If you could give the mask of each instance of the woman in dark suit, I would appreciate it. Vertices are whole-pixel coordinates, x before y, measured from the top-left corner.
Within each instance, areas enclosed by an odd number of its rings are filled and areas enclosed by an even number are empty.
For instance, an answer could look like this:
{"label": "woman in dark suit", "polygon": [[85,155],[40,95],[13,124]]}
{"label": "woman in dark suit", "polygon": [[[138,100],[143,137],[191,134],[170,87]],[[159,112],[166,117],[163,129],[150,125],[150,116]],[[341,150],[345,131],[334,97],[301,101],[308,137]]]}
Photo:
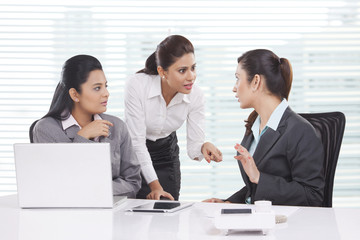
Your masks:
{"label": "woman in dark suit", "polygon": [[94,57],[87,55],[77,55],[67,60],[63,66],[62,79],[56,88],[49,112],[41,119],[37,122],[33,129],[33,142],[44,143],[56,142],[71,143],[83,143],[106,142],[110,143],[113,181],[113,191],[114,195],[123,195],[134,198],[140,187],[141,180],[140,173],[140,166],[135,156],[130,136],[125,123],[117,117],[105,114],[109,93],[107,89],[107,82],[100,62]]}
{"label": "woman in dark suit", "polygon": [[287,100],[290,92],[292,81],[292,70],[289,61],[284,58],[280,58],[271,51],[262,49],[245,52],[238,60],[238,65],[235,75],[237,80],[233,90],[236,94],[241,108],[255,108],[246,121],[246,132],[241,144],[236,144],[237,156],[234,157],[238,162],[242,176],[246,186],[224,201],[216,198],[208,199],[204,202],[253,203],[258,200],[270,200],[273,204],[278,205],[321,206],[323,199],[324,180],[323,165],[323,149],[321,141],[311,124],[290,109]]}

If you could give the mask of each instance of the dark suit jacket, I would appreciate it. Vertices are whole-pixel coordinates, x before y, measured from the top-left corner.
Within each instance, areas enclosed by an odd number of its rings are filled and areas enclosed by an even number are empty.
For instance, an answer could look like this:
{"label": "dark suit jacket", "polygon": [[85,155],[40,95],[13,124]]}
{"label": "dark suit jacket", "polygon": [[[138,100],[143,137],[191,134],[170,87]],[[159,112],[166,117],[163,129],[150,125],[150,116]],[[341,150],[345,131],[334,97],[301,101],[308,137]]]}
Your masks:
{"label": "dark suit jacket", "polygon": [[[323,200],[324,178],[323,167],[324,155],[321,141],[311,124],[294,112],[288,107],[285,111],[281,119],[277,131],[270,128],[262,135],[253,156],[256,164],[260,172],[260,178],[258,184],[251,183],[242,166],[240,160],[238,162],[242,176],[246,186],[234,194],[227,200],[231,202],[244,203],[247,197],[251,195],[251,202],[259,200],[270,200],[275,205],[319,206],[321,206]],[[244,137],[241,144],[248,150],[254,138],[253,134]]]}
{"label": "dark suit jacket", "polygon": [[[125,195],[131,198],[135,198],[137,193],[141,186],[140,167],[139,163],[135,155],[128,129],[123,121],[117,117],[105,114],[100,114],[102,119],[112,122],[114,126],[109,127],[110,135],[109,137],[100,137],[100,142],[110,142],[112,168],[113,186],[113,195]],[[80,130],[78,126],[74,125],[65,130],[63,130],[61,121],[55,119],[50,117],[47,117],[39,120],[36,124],[33,130],[33,139],[35,143],[54,143],[58,142],[69,143],[94,143],[94,141],[84,138],[76,133]]]}

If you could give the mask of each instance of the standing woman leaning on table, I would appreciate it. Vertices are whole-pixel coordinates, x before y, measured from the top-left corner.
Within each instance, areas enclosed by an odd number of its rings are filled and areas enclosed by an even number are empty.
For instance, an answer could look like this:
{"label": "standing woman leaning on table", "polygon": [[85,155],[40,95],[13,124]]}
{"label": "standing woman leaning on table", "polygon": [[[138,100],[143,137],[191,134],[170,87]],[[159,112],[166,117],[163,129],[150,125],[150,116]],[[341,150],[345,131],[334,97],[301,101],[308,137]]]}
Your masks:
{"label": "standing woman leaning on table", "polygon": [[176,130],[180,128],[185,121],[187,121],[187,153],[191,159],[200,160],[205,157],[208,162],[212,160],[218,162],[222,160],[222,153],[211,143],[205,142],[204,125],[204,96],[201,90],[194,84],[196,77],[196,66],[193,46],[189,40],[182,36],[172,35],[163,40],[157,47],[156,51],[147,58],[144,70],[140,70],[129,79],[126,85],[125,96],[125,120],[129,128],[137,157],[141,165],[142,179],[142,186],[136,198],[160,199],[162,197],[178,200],[180,189],[180,172],[179,149],[177,142]]}
{"label": "standing woman leaning on table", "polygon": [[105,114],[109,93],[107,89],[107,82],[100,62],[94,57],[87,55],[77,55],[67,60],[63,66],[62,77],[55,91],[49,111],[44,117],[37,122],[32,131],[33,135],[32,140],[38,143],[82,143],[105,142],[110,143],[113,184],[113,191],[114,195],[123,195],[134,198],[140,187],[141,182],[140,171],[140,166],[134,153],[132,144],[126,124],[117,117]]}
{"label": "standing woman leaning on table", "polygon": [[284,58],[280,58],[269,50],[258,49],[246,52],[238,59],[238,65],[235,75],[237,80],[233,90],[236,94],[241,108],[255,108],[246,121],[246,132],[241,144],[236,144],[237,156],[236,155],[242,176],[246,186],[224,201],[216,198],[205,200],[209,202],[253,203],[258,200],[270,200],[273,204],[278,205],[321,206],[323,199],[324,180],[323,165],[324,160],[322,143],[311,124],[290,109],[287,101],[292,83],[292,70],[289,61]]}

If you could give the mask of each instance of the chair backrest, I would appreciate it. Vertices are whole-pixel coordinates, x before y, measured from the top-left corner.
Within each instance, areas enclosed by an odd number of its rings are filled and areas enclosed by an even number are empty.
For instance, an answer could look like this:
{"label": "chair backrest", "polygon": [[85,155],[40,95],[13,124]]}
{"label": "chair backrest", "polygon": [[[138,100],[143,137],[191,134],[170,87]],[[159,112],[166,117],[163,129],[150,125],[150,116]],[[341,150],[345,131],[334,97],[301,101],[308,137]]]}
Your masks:
{"label": "chair backrest", "polygon": [[324,207],[332,207],[332,203],[333,187],[335,172],[342,141],[344,132],[346,119],[344,114],[340,112],[326,112],[324,113],[300,113],[300,115],[312,124],[316,131],[319,136],[321,136],[322,142],[324,149],[324,166],[325,180],[324,197],[322,205]]}
{"label": "chair backrest", "polygon": [[35,120],[37,121],[34,121],[31,125],[29,129],[29,135],[30,143],[33,143],[33,129],[36,124],[39,120]]}

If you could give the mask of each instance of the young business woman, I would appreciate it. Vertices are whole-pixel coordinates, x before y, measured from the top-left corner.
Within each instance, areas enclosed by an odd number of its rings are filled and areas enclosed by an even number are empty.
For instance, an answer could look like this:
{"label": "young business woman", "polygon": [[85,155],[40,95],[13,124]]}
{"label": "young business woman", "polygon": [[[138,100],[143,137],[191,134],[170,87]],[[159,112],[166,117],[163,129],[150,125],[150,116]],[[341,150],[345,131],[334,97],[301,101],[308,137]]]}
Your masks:
{"label": "young business woman", "polygon": [[114,116],[103,114],[106,110],[109,93],[107,89],[107,82],[101,64],[96,58],[86,55],[77,55],[67,60],[63,66],[62,79],[56,88],[49,112],[41,119],[37,122],[33,129],[33,141],[40,143],[54,142],[77,143],[110,142],[113,183],[113,191],[114,195],[125,195],[129,197],[134,198],[140,187],[141,180],[140,175],[140,166],[134,153],[129,133],[124,122],[118,118]]}
{"label": "young business woman", "polygon": [[[246,132],[241,144],[236,144],[237,156],[236,155],[242,176],[246,186],[224,201],[235,203],[253,203],[257,200],[270,200],[273,204],[282,205],[321,206],[323,198],[324,178],[323,167],[323,149],[321,141],[317,136],[311,124],[290,109],[287,100],[290,92],[292,81],[292,70],[289,61],[284,58],[280,58],[271,51],[259,49],[247,52],[238,58],[238,65],[235,75],[237,80],[233,90],[236,94],[241,108],[255,108],[248,118],[246,126]],[[204,201],[209,202],[225,202],[222,200],[214,198]]]}
{"label": "young business woman", "polygon": [[186,121],[187,125],[187,151],[190,158],[196,160],[204,158],[209,162],[212,160],[218,162],[222,160],[222,154],[212,143],[205,142],[204,125],[204,96],[200,89],[194,84],[196,77],[196,67],[193,44],[183,36],[173,35],[168,37],[158,45],[156,50],[146,61],[145,67],[130,78],[127,83],[125,93],[125,120],[129,128],[137,157],[141,165],[142,177],[142,186],[137,196],[139,198],[157,199],[164,197],[177,200],[179,196],[180,186],[180,172],[179,149],[177,142],[176,130]]}

